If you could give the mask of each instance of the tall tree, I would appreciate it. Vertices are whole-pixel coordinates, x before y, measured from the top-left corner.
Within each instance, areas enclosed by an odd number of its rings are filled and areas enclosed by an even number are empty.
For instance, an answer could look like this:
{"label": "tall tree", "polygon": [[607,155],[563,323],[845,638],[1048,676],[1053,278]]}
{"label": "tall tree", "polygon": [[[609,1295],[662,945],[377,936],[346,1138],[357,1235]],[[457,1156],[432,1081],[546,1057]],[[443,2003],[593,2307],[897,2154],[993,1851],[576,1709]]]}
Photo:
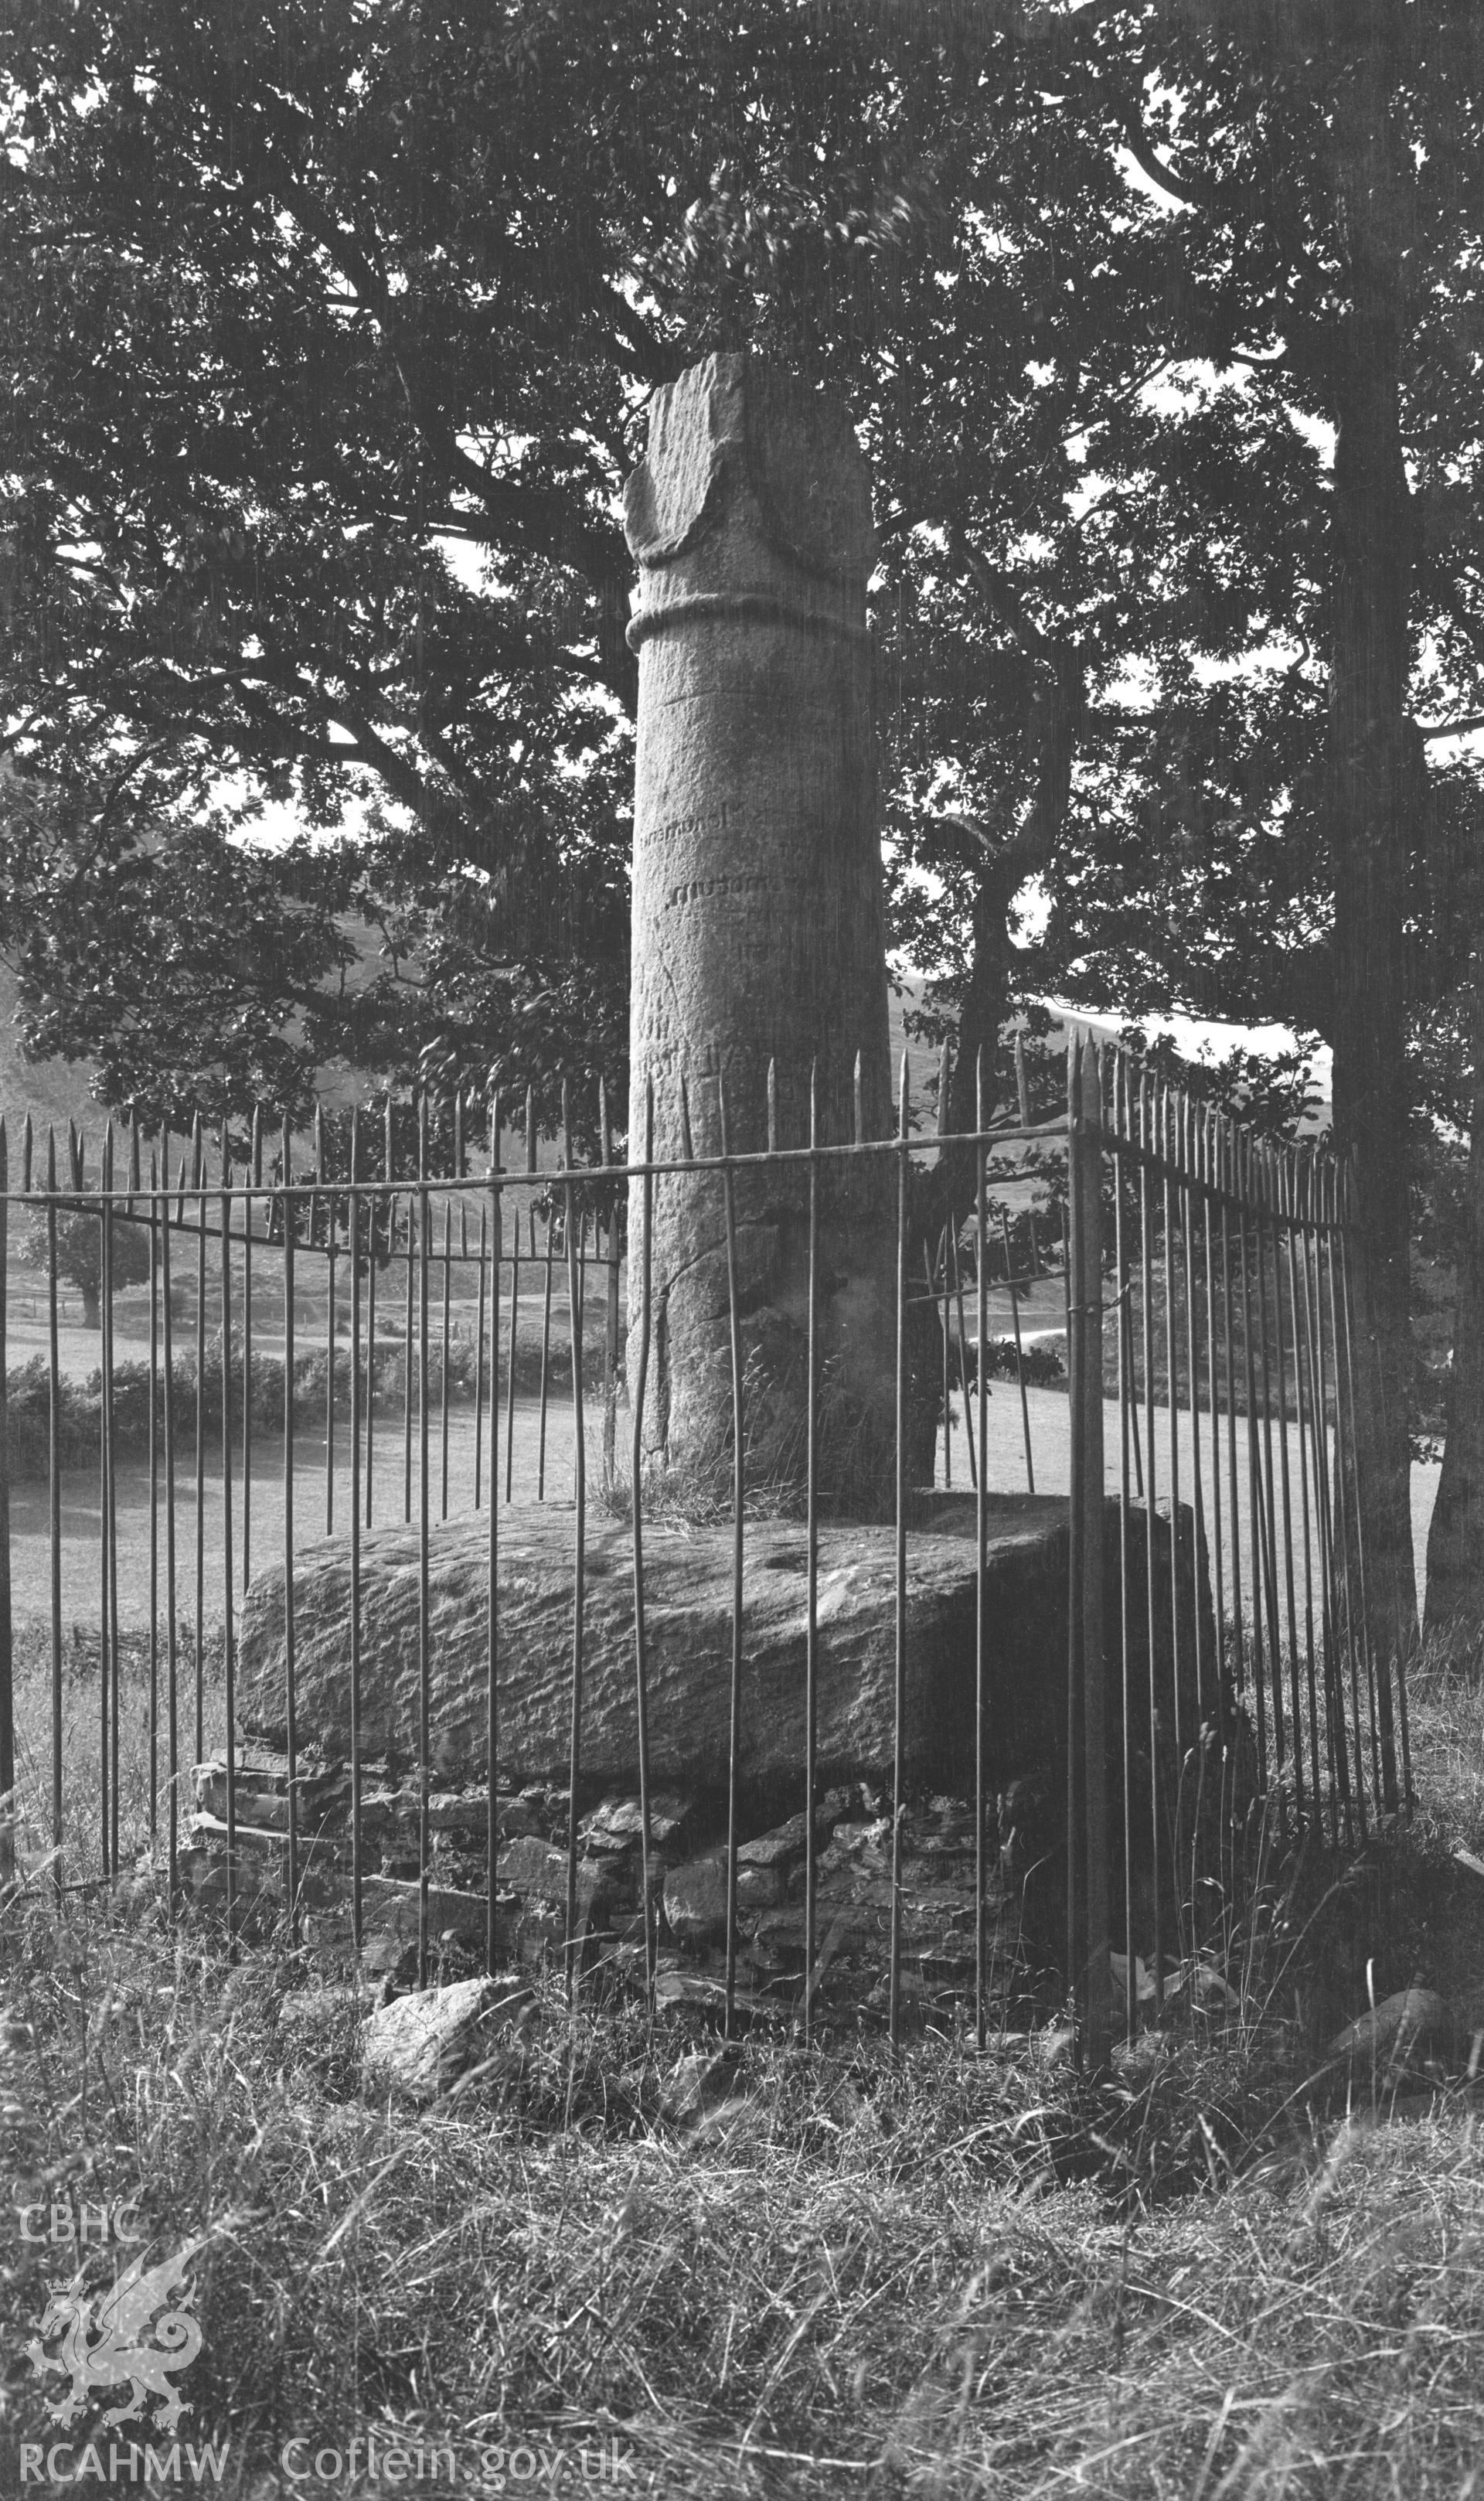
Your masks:
{"label": "tall tree", "polygon": [[[1040,868],[1054,908],[1038,973],[1059,957],[1068,985],[1134,1003],[1288,1013],[1334,1042],[1336,1128],[1356,1158],[1360,1225],[1359,1470],[1375,1640],[1384,1652],[1409,1646],[1416,1622],[1408,1489],[1409,1029],[1429,1001],[1415,975],[1423,864],[1457,793],[1430,788],[1425,744],[1480,713],[1483,642],[1476,481],[1483,51],[1476,11],[1441,0],[1277,9],[1249,0],[1150,0],[1150,5],[1053,13],[1041,58],[1068,129],[1058,179],[1081,194],[1088,150],[1122,149],[1145,188],[1116,244],[1095,218],[1074,285],[1096,292],[1119,267],[1138,272],[1137,311],[1156,355],[1136,415],[1122,422],[1105,390],[1090,393],[1093,447],[1080,489],[1041,537],[1041,775],[1021,790],[1022,819],[976,877],[977,947],[960,976],[972,1001],[985,952],[1004,955],[1006,891],[1020,861]],[[1072,557],[1091,513],[1132,569],[1111,641]],[[994,579],[982,582],[1005,647],[1027,629]],[[993,815],[992,739],[976,764],[978,837]]]}
{"label": "tall tree", "polygon": [[[1427,736],[1484,711],[1476,438],[1481,81],[1475,11],[1463,0],[1104,0],[1027,13],[979,0],[754,10],[735,24],[687,0],[544,0],[502,15],[286,0],[270,16],[170,0],[33,7],[13,55],[0,323],[18,448],[5,489],[17,557],[7,679],[17,748],[58,784],[82,874],[160,899],[178,826],[239,774],[328,827],[348,779],[380,787],[387,813],[357,857],[295,866],[294,917],[243,979],[317,991],[300,1032],[360,1043],[389,1070],[550,1075],[595,996],[616,1025],[623,985],[628,569],[611,510],[650,384],[709,345],[772,347],[852,398],[882,480],[882,631],[898,928],[940,969],[965,1041],[955,1118],[1006,1003],[1053,977],[1091,999],[1284,1014],[1335,1040],[1336,1115],[1360,1160],[1365,1235],[1364,1489],[1378,1639],[1403,1642],[1414,1615],[1405,1497],[1407,1023],[1415,1017],[1419,868],[1451,803],[1421,765]],[[370,997],[337,999],[346,910],[378,917],[388,964]],[[1039,879],[1051,917],[1037,950],[1016,925],[1028,876]],[[117,991],[105,947],[93,1033]],[[45,962],[62,1003],[65,947]]]}
{"label": "tall tree", "polygon": [[[893,137],[900,96],[869,15],[765,0],[737,26],[691,0],[517,0],[507,10],[281,0],[269,11],[182,0],[38,0],[14,22],[0,80],[0,356],[12,420],[0,513],[8,552],[4,743],[33,786],[0,816],[12,925],[38,1040],[99,1054],[112,1097],[177,1112],[206,1083],[226,1101],[303,1092],[335,1049],[392,1078],[536,1084],[550,1114],[560,1067],[621,1070],[634,659],[625,639],[631,573],[615,498],[642,442],[644,399],[705,343],[686,297],[685,218],[724,170],[785,139],[790,162],[825,170],[829,211],[804,256],[822,277],[838,332],[862,348],[878,244],[902,226],[919,176]],[[195,983],[196,1042],[181,1060],[130,1003],[156,995],[181,951],[160,944],[172,884],[208,932],[252,926],[251,957],[216,995]],[[291,861],[280,908],[233,837],[264,803],[290,804],[317,840]],[[65,904],[85,880],[112,943],[80,955]],[[369,817],[367,839],[324,850],[350,798]],[[381,954],[369,987],[349,958],[357,916]],[[54,874],[31,835],[46,811],[63,828]],[[268,1049],[268,1025],[289,1011],[287,1048]],[[795,225],[786,198],[773,212],[775,240]]]}
{"label": "tall tree", "polygon": [[[134,0],[130,6],[30,10],[9,44],[0,335],[12,417],[4,495],[14,576],[7,647],[8,744],[63,814],[68,849],[100,892],[134,898],[206,845],[223,897],[234,879],[230,804],[290,803],[311,828],[329,833],[355,793],[374,804],[373,838],[320,881],[301,858],[281,912],[246,868],[240,897],[268,959],[304,961],[302,916],[363,910],[383,945],[383,978],[337,1003],[340,949],[305,1005],[299,1084],[334,1037],[397,1073],[510,1057],[544,1075],[575,966],[608,1012],[623,996],[628,557],[612,508],[645,390],[679,361],[631,284],[635,251],[687,169],[687,136],[705,97],[705,63],[677,67],[661,12],[597,5],[538,12],[285,5],[269,12]],[[83,993],[98,1009],[87,1043],[140,985],[129,915]],[[284,1082],[221,1013],[206,1023],[229,1093]],[[115,1091],[149,1090],[145,1052],[113,1047]],[[473,983],[427,986],[429,957]],[[668,160],[642,134],[674,127]],[[631,120],[611,64],[621,50]]]}

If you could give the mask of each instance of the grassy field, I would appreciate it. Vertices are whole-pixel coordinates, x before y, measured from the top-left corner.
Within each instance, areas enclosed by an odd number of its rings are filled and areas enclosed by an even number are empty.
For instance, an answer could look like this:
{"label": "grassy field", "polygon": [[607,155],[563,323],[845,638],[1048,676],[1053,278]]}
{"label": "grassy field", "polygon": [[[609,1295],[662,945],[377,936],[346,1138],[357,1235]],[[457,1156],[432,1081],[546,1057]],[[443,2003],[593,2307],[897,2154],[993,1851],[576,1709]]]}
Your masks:
{"label": "grassy field", "polygon": [[[62,1487],[63,1623],[97,1627],[100,1584],[100,1497],[97,1471],[64,1473]],[[338,1423],[333,1483],[328,1478],[324,1430],[296,1435],[293,1482],[295,1549],[330,1534],[347,1533],[351,1480],[346,1425]],[[124,1627],[145,1628],[148,1623],[150,1527],[148,1467],[133,1461],[116,1472],[119,1615]],[[47,1487],[32,1481],[12,1491],[12,1592],[17,1620],[40,1619],[50,1612],[50,1556]],[[449,1410],[445,1496],[441,1416],[429,1414],[430,1518],[434,1523],[474,1509],[476,1434],[472,1405],[456,1402]],[[252,1571],[282,1560],[286,1485],[281,1439],[262,1434],[253,1440],[247,1563]],[[202,1482],[201,1521],[204,1563],[204,1621],[217,1623],[222,1616],[225,1558],[223,1483],[219,1449],[210,1445]],[[406,1446],[400,1417],[379,1418],[374,1435],[373,1526],[401,1526],[407,1500]],[[180,1611],[194,1615],[196,1522],[193,1443],[179,1467],[177,1498],[177,1598]],[[570,1391],[550,1399],[545,1439],[544,1498],[565,1503],[572,1499],[574,1445]],[[542,1441],[539,1403],[526,1397],[515,1405],[513,1488],[520,1501],[536,1500]],[[240,1447],[233,1451],[234,1584],[240,1598],[244,1557],[244,1493]],[[601,1405],[585,1435],[590,1488],[600,1483],[603,1432]],[[413,1418],[412,1517],[418,1517],[421,1444]],[[164,1586],[164,1526],[155,1531],[161,1592]],[[503,1488],[507,1435],[502,1410],[499,1459]],[[489,1482],[487,1441],[481,1456],[481,1499]]]}
{"label": "grassy field", "polygon": [[[63,1617],[65,1625],[96,1626],[99,1601],[100,1495],[96,1467],[64,1473],[62,1510]],[[544,1480],[539,1402],[527,1394],[515,1401],[512,1492],[519,1502],[534,1500],[543,1480],[547,1500],[569,1502],[574,1480],[571,1386],[558,1386],[548,1399]],[[296,1435],[294,1484],[295,1546],[346,1529],[350,1481],[347,1422],[337,1421],[332,1484],[322,1424]],[[119,1621],[126,1627],[147,1627],[149,1608],[149,1479],[147,1465],[132,1459],[116,1470]],[[32,1479],[12,1492],[12,1573],[17,1620],[45,1617],[50,1606],[49,1528],[46,1485]],[[446,1498],[441,1410],[430,1411],[430,1512],[433,1522],[474,1507],[477,1434],[471,1402],[454,1399],[448,1413]],[[266,1433],[254,1437],[247,1555],[249,1569],[281,1558],[285,1485],[281,1437]],[[1070,1484],[1070,1410],[1065,1394],[1034,1388],[1026,1392],[1037,1491],[1064,1495]],[[1020,1392],[1014,1384],[997,1380],[988,1402],[989,1483],[994,1490],[1019,1492],[1026,1483]],[[220,1620],[224,1566],[222,1474],[215,1430],[209,1434],[201,1502],[205,1621]],[[379,1415],[374,1435],[373,1521],[377,1526],[401,1523],[407,1497],[405,1424],[396,1411]],[[193,1437],[185,1435],[178,1477],[177,1588],[181,1611],[194,1614],[196,1521]],[[951,1403],[951,1457],[941,1429],[936,1446],[936,1482],[966,1488],[971,1479],[962,1392]],[[1417,1463],[1412,1470],[1414,1547],[1420,1589],[1438,1470]],[[603,1404],[590,1394],[587,1403],[587,1478],[590,1493],[602,1486]],[[240,1445],[234,1449],[234,1583],[243,1582],[245,1519]],[[1111,1494],[1119,1484],[1118,1410],[1110,1403],[1105,1410],[1105,1482]],[[1239,1448],[1237,1527],[1244,1557],[1252,1554],[1245,1438]],[[1189,1416],[1178,1414],[1175,1426],[1183,1499],[1190,1500],[1194,1462]],[[1168,1491],[1171,1449],[1170,1415],[1157,1410],[1156,1458],[1160,1498]],[[1202,1418],[1202,1464],[1208,1535],[1214,1518],[1211,1448],[1206,1419]],[[1300,1551],[1298,1427],[1289,1426],[1296,1548]],[[616,1426],[620,1458],[628,1450],[629,1411],[621,1404]],[[412,1477],[414,1517],[421,1450],[414,1418]],[[505,1484],[506,1410],[501,1406],[499,1482]],[[481,1490],[488,1481],[488,1447],[480,1454]],[[977,1404],[972,1390],[970,1409],[976,1449]],[[1229,1491],[1223,1440],[1223,1502]],[[163,1527],[156,1532],[163,1575]]]}
{"label": "grassy field", "polygon": [[[50,1729],[46,1518],[35,1487],[16,1500],[22,1882],[0,1894],[0,2140],[12,2192],[0,2212],[0,2494],[59,2490],[90,2435],[127,2460],[131,2426],[104,2428],[105,2388],[63,2429],[25,2350],[73,2258],[21,2230],[36,2202],[137,2203],[155,2258],[200,2239],[192,2279],[203,2345],[181,2384],[204,2487],[257,2501],[297,2489],[367,2497],[395,2481],[367,2458],[422,2454],[421,2491],[577,2490],[601,2457],[608,2485],[665,2497],[1106,2494],[1110,2501],[1462,2501],[1475,2491],[1484,2417],[1484,2143],[1468,2076],[1416,2094],[1317,2075],[1328,2035],[1374,1996],[1421,1980],[1446,1991],[1468,2034],[1484,2026],[1484,1882],[1451,1853],[1484,1854],[1484,1684],[1473,1668],[1425,1667],[1411,1688],[1418,1817],[1350,1872],[1315,1861],[1280,1872],[1241,1962],[1242,2005],[1144,2038],[1096,2085],[1072,2072],[1059,2027],[995,2034],[982,2057],[963,2027],[918,2033],[895,2060],[875,2030],[840,2031],[807,2059],[784,2023],[727,2048],[678,2013],[655,2022],[616,1992],[573,2014],[543,1985],[483,2072],[421,2115],[361,2088],[355,2027],[370,2001],[328,1988],[284,1938],[233,1963],[209,1929],[172,1926],[150,1875],[97,1880],[97,1487],[82,1476],[66,1486],[63,1728],[67,1811],[60,1870],[47,1863]],[[120,1732],[123,1860],[148,1842],[148,1480],[121,1469],[126,1651]],[[1066,1488],[1067,1401],[1031,1392],[1038,1487]],[[254,1552],[282,1551],[280,1452],[271,1440],[254,1460]],[[1022,1484],[1019,1391],[997,1382],[991,1404],[991,1479]],[[324,1532],[324,1443],[303,1437],[294,1491],[300,1536]],[[392,1417],[378,1437],[378,1518],[401,1518],[401,1430]],[[451,1411],[450,1510],[472,1500],[472,1418]],[[550,1497],[570,1495],[571,1409],[559,1398],[550,1417]],[[220,1585],[220,1471],[208,1472],[204,1514],[208,1592]],[[202,1704],[206,1744],[223,1735],[216,1642],[207,1631]],[[538,1420],[517,1402],[517,1482],[530,1496]],[[183,1627],[182,1754],[194,1753],[193,1642]],[[61,2442],[61,2467],[22,2483],[22,2444]],[[180,1525],[181,1616],[193,1609],[194,1511]],[[953,1435],[953,1481],[968,1482],[962,1421]],[[88,2488],[143,2489],[125,2467]]]}
{"label": "grassy field", "polygon": [[[284,1945],[228,1963],[208,1935],[171,1931],[150,1886],[52,1897],[44,1872],[0,1916],[0,2123],[17,2220],[0,2240],[0,2489],[20,2492],[21,2441],[85,2440],[109,2396],[58,2434],[23,2350],[67,2261],[18,2229],[29,2198],[134,2199],[158,2253],[201,2236],[194,2280],[202,2339],[181,2438],[217,2444],[208,2486],[257,2500],[294,2488],[377,2492],[365,2444],[439,2452],[419,2489],[576,2489],[602,2448],[612,2484],[658,2496],[897,2494],[1300,2496],[1451,2501],[1474,2490],[1484,2389],[1484,2150],[1468,2081],[1406,2099],[1308,2082],[1325,2029],[1366,1998],[1423,1977],[1484,2023],[1480,1884],[1449,1851],[1484,1846],[1484,1692],[1475,1673],[1421,1675],[1412,1711],[1422,1814],[1333,1891],[1330,1870],[1298,1871],[1254,1942],[1242,2010],[1146,2039],[1101,2086],[1070,2072],[1056,2031],[998,2036],[981,2058],[962,2032],[919,2035],[896,2062],[874,2033],[837,2036],[808,2061],[787,2034],[756,2032],[728,2054],[675,2017],[649,2030],[632,2003],[577,2012],[539,1992],[493,2066],[424,2115],[362,2093],[355,2052],[356,2001],[325,1990]],[[321,2450],[325,2476],[294,2484]]]}

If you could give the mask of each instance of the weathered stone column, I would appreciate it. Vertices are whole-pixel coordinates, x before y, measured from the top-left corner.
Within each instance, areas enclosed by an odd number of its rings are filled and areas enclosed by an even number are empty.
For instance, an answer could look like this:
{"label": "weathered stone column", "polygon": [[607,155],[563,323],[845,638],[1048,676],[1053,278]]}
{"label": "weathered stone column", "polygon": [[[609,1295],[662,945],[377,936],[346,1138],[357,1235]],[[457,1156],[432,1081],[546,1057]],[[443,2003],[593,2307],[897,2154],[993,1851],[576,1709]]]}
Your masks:
{"label": "weathered stone column", "polygon": [[[756,1150],[767,1144],[767,1071],[776,1065],[778,1145],[807,1144],[810,1062],[816,1064],[821,1140],[850,1138],[857,1054],[866,1136],[889,1135],[892,1101],[866,590],[874,551],[869,475],[844,411],[766,365],[727,354],[709,358],[652,399],[647,456],[627,484],[625,524],[642,581],[628,638],[640,656],[632,956],[630,1143],[640,1148],[645,1078],[655,1082],[657,1153],[682,1152],[682,1077],[696,1153],[717,1150],[717,1067],[724,1068],[731,1145]],[[893,1445],[896,1178],[885,1160],[828,1169],[821,1195],[820,1259],[825,1482],[838,1507],[869,1516],[889,1499]],[[653,1244],[653,1334],[645,1425],[651,1457],[699,1486],[727,1478],[731,1448],[726,1256],[721,1181],[703,1176],[657,1185]],[[803,1168],[738,1183],[742,1305],[747,1325],[749,1482],[799,1484],[804,1466],[808,1184]],[[639,1303],[630,1290],[631,1379]]]}

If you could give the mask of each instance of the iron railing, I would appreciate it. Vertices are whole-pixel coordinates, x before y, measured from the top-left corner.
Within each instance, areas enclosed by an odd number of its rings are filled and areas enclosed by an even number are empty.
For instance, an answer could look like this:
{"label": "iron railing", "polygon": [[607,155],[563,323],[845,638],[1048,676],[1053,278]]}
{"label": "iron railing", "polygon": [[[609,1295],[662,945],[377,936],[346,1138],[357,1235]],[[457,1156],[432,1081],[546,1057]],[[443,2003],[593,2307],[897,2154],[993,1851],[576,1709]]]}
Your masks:
{"label": "iron railing", "polygon": [[[1111,2030],[1109,1900],[1121,1891],[1127,2023],[1133,2036],[1141,1941],[1156,2012],[1163,1998],[1171,1909],[1181,1956],[1220,1939],[1244,1908],[1244,1874],[1269,1841],[1305,1826],[1349,1850],[1412,1799],[1403,1661],[1376,1658],[1367,1635],[1365,1545],[1353,1456],[1356,1320],[1349,1168],[1321,1141],[1277,1146],[1110,1050],[1073,1036],[1069,1050],[1070,1385],[1073,1459],[1069,1719],[1069,1831],[1072,1834],[1067,1954],[1091,2056],[1104,2056]],[[1210,1596],[1187,1629],[1172,1606],[1169,1667],[1148,1651],[1148,1730],[1136,1732],[1131,1704],[1138,1670],[1130,1621],[1130,1521],[1135,1503],[1153,1509],[1165,1486],[1172,1523],[1171,1569],[1186,1537]],[[1105,1623],[1103,1451],[1105,1400],[1117,1417],[1121,1621]],[[1123,1866],[1110,1866],[1103,1760],[1110,1670],[1120,1678]],[[1136,1790],[1151,1818],[1150,1851],[1174,1881],[1154,1885],[1146,1937],[1135,1937]],[[1154,1625],[1156,1550],[1146,1541],[1147,1624]]]}
{"label": "iron railing", "polygon": [[[301,1547],[308,1405],[323,1394],[324,1529],[349,1552],[350,1896],[357,1944],[363,1931],[362,1540],[379,1525],[415,1526],[418,1558],[417,1977],[433,1964],[429,1568],[440,1517],[461,1506],[487,1515],[487,1962],[497,1963],[502,1513],[563,1476],[573,1517],[565,1967],[576,1982],[588,1511],[587,1388],[601,1384],[602,1437],[593,1454],[610,1490],[620,1478],[619,1417],[626,1398],[643,1972],[652,2002],[660,1940],[651,1826],[643,1426],[653,1334],[654,1185],[720,1190],[729,1307],[732,1572],[724,2020],[737,2011],[740,1724],[747,1666],[744,1559],[752,1490],[737,1255],[737,1189],[758,1171],[803,1176],[808,1211],[803,2027],[811,2036],[816,1964],[821,1178],[853,1158],[896,1166],[895,1735],[888,2021],[899,2036],[912,1487],[908,1478],[909,1306],[926,1298],[938,1314],[944,1478],[961,1421],[975,1503],[974,2024],[986,2033],[993,1709],[987,1555],[991,1270],[1004,1259],[1032,1491],[1032,1410],[1021,1361],[1020,1293],[1044,1270],[1034,1227],[1017,1263],[992,1159],[1070,1133],[1070,1219],[1063,1251],[1070,1351],[1069,1972],[1095,2058],[1108,2035],[1110,1893],[1105,1758],[1107,1656],[1134,1692],[1130,1651],[1131,1513],[1168,1482],[1176,1581],[1183,1540],[1195,1569],[1194,1686],[1182,1673],[1180,1594],[1172,1585],[1168,1663],[1155,1651],[1155,1543],[1146,1533],[1149,1844],[1155,1873],[1147,1934],[1138,1930],[1135,1887],[1136,1737],[1122,1709],[1122,1920],[1131,2030],[1141,1958],[1162,1997],[1169,1952],[1214,1933],[1207,1897],[1229,1913],[1254,1819],[1326,1817],[1333,1841],[1399,1805],[1394,1726],[1408,1790],[1404,1689],[1365,1648],[1360,1525],[1351,1460],[1353,1325],[1343,1174],[1322,1151],[1264,1148],[1235,1123],[1073,1042],[1067,1122],[979,1123],[953,1148],[973,1186],[925,1250],[913,1168],[938,1153],[935,1132],[912,1129],[905,1058],[896,1136],[739,1148],[728,1137],[725,1086],[715,1080],[720,1151],[656,1158],[652,1084],[628,1161],[615,1159],[605,1102],[597,1162],[578,1162],[566,1116],[557,1169],[538,1170],[536,1122],[496,1103],[319,1120],[306,1143],[255,1120],[247,1137],[181,1140],[106,1129],[89,1172],[88,1147],[26,1124],[13,1176],[0,1121],[0,1825],[13,1875],[16,1832],[49,1845],[51,1882],[112,1881],[133,1851],[132,1820],[179,1903],[183,1793],[191,1769],[218,1740],[224,1762],[227,1933],[240,1913],[236,1642],[242,1594],[263,1547],[263,1405],[279,1367],[276,1526],[284,1588],[284,1850],[290,1921],[299,1916],[305,1857],[295,1703],[295,1558]],[[93,1436],[96,1468],[96,1872],[82,1875],[64,1792],[71,1759],[65,1669],[80,1562],[64,1498],[78,1429]],[[1121,1640],[1103,1623],[1105,1390],[1117,1402]],[[46,1524],[19,1522],[18,1384],[45,1386]],[[83,1345],[66,1323],[65,1228],[81,1217],[98,1236],[98,1327]],[[50,1687],[30,1738],[32,1777],[17,1787],[16,1626],[29,1611]],[[121,1667],[131,1613],[143,1616],[147,1748],[132,1767],[121,1751]],[[127,1227],[148,1250],[139,1365],[120,1360],[119,1240]],[[19,1271],[12,1234],[26,1227],[38,1283],[29,1373],[13,1373]],[[323,1388],[306,1363],[299,1303],[305,1262],[322,1282]],[[564,1466],[550,1404],[559,1350],[552,1337],[562,1283],[572,1419]],[[449,1384],[472,1346],[472,1476]],[[178,1360],[175,1284],[194,1279],[193,1347]],[[265,1284],[278,1289],[277,1352],[266,1352]],[[190,1510],[189,1613],[182,1600],[181,1511]],[[1238,1779],[1239,1732],[1251,1726],[1255,1775]],[[626,1282],[631,1377],[619,1346]],[[1210,1623],[1198,1603],[1203,1571],[1213,1585]]]}

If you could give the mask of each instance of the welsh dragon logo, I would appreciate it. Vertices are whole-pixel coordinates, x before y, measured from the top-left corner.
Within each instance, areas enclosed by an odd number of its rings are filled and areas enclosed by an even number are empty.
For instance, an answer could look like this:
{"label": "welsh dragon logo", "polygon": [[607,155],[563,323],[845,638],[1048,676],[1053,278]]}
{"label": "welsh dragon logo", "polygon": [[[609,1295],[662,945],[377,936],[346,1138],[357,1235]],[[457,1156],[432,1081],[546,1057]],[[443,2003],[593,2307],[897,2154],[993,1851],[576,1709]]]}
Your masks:
{"label": "welsh dragon logo", "polygon": [[[53,2422],[70,2426],[84,2406],[89,2389],[132,2385],[131,2398],[103,2417],[109,2426],[143,2418],[148,2396],[159,2399],[152,2420],[160,2430],[173,2431],[189,2406],[178,2396],[170,2378],[186,2370],[201,2350],[202,2332],[189,2308],[195,2296],[187,2281],[189,2264],[209,2236],[200,2234],[164,2261],[147,2270],[143,2251],[102,2293],[85,2291],[82,2268],[67,2284],[53,2287],[39,2330],[24,2350],[41,2376],[56,2371],[71,2373],[71,2388],[49,2412]],[[60,2337],[60,2352],[47,2352],[48,2340]]]}

